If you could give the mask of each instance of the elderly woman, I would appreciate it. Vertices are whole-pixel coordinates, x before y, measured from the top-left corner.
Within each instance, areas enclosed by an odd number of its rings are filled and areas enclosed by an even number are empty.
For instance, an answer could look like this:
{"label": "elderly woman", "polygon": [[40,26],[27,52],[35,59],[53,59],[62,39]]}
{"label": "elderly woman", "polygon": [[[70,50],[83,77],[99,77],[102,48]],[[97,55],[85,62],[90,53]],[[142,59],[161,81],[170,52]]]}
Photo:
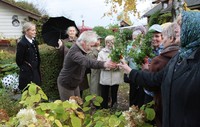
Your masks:
{"label": "elderly woman", "polygon": [[[118,69],[101,69],[100,77],[101,91],[101,95],[103,99],[103,101],[101,107],[104,108],[108,108],[109,88],[110,90],[111,88],[111,97],[112,103],[111,101],[111,106],[112,108],[114,104],[117,104],[117,95],[119,84],[123,83],[123,73]],[[105,48],[104,48],[98,53],[98,57],[97,60],[102,61],[108,61],[112,59],[109,56],[114,45],[115,37],[112,35],[108,35],[105,39]]]}
{"label": "elderly woman", "polygon": [[[162,43],[164,48],[161,52],[160,55],[153,58],[151,63],[149,67],[149,71],[152,72],[157,72],[164,68],[171,58],[178,52],[180,43],[179,41],[176,41],[181,39],[175,39],[180,37],[176,35],[179,34],[178,31],[175,31],[175,28],[179,27],[177,23],[172,23],[165,29],[164,29],[162,33],[163,37],[163,41]],[[154,90],[154,98],[155,104],[154,108],[156,112],[156,125],[157,127],[161,127],[162,119],[162,110],[161,93],[160,86],[155,86],[153,92]]]}
{"label": "elderly woman", "polygon": [[27,86],[27,84],[32,82],[38,84],[36,85],[40,85],[41,84],[41,80],[39,68],[40,64],[40,57],[37,43],[35,39],[36,35],[36,25],[30,22],[26,22],[23,26],[23,34],[24,34],[21,39],[18,43],[17,45],[16,62],[19,68],[20,68],[19,77],[19,89],[22,90]]}
{"label": "elderly woman", "polygon": [[180,52],[175,55],[162,70],[156,73],[140,71],[132,69],[125,63],[118,65],[126,71],[126,73],[130,73],[131,80],[138,84],[152,86],[161,86],[163,112],[162,127],[200,127],[200,116],[199,118],[200,110],[200,100],[199,102],[200,94],[200,65],[199,67],[200,61],[200,29],[199,31],[200,25],[200,12],[189,11],[187,12],[183,11],[180,19],[179,23],[181,27],[181,36],[180,41],[181,45]]}
{"label": "elderly woman", "polygon": [[62,56],[63,54],[63,60],[65,56],[68,52],[70,47],[76,42],[77,38],[77,36],[76,36],[78,32],[76,28],[74,26],[70,26],[70,28],[69,26],[66,32],[66,33],[68,36],[69,37],[63,40],[60,40],[58,41],[59,47],[56,48],[59,49],[61,53]]}

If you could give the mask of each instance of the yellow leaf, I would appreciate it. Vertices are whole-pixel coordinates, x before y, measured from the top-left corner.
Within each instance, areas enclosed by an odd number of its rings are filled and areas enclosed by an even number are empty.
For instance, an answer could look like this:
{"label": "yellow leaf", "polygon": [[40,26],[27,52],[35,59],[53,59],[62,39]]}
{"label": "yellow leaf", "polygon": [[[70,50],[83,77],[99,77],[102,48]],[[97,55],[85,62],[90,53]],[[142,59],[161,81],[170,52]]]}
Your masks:
{"label": "yellow leaf", "polygon": [[60,121],[56,119],[55,122],[55,124],[59,127],[63,127]]}

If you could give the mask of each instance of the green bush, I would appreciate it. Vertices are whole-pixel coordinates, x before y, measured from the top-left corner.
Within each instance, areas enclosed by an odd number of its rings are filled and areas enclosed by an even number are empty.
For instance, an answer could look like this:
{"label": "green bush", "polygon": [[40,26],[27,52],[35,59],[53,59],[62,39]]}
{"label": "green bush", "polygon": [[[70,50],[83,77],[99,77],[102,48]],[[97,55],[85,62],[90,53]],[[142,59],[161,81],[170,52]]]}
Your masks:
{"label": "green bush", "polygon": [[0,88],[2,87],[2,83],[1,81],[3,77],[9,74],[19,73],[18,72],[19,68],[17,66],[15,62],[15,53],[6,51],[5,50],[1,50],[0,53]]}
{"label": "green bush", "polygon": [[48,99],[46,95],[40,87],[32,83],[28,85],[28,89],[23,92],[20,103],[23,108],[13,117],[9,119],[9,121],[2,123],[0,120],[0,126],[2,125],[12,127],[16,126],[31,127],[51,126],[54,127],[122,127],[126,126],[135,127],[154,127],[150,123],[155,117],[155,111],[151,108],[154,103],[152,102],[145,105],[141,107],[144,109],[140,109],[136,106],[132,105],[128,111],[120,111],[109,109],[97,109],[100,105],[103,100],[103,98],[99,96],[91,95],[85,97],[84,103],[81,98],[73,95],[70,99],[65,101],[57,100],[53,102],[48,102]]}
{"label": "green bush", "polygon": [[54,100],[59,98],[59,95],[57,87],[57,78],[62,67],[62,59],[63,59],[60,54],[60,52],[56,49],[45,44],[43,44],[39,46],[39,50],[41,58],[41,67],[40,65],[42,81],[42,86],[41,86],[44,91],[47,95],[50,100]]}
{"label": "green bush", "polygon": [[6,110],[6,113],[7,111],[9,117],[10,117],[16,114],[20,109],[21,108],[18,102],[20,101],[18,101],[13,99],[14,94],[12,94],[14,93],[10,91],[5,89],[0,89],[0,109],[2,109]]}
{"label": "green bush", "polygon": [[160,15],[158,21],[159,19],[159,24],[163,24],[167,22],[172,22],[172,14],[170,13],[167,13]]}
{"label": "green bush", "polygon": [[15,62],[15,53],[10,52],[3,50],[1,50],[0,53],[0,64],[4,64],[13,63]]}

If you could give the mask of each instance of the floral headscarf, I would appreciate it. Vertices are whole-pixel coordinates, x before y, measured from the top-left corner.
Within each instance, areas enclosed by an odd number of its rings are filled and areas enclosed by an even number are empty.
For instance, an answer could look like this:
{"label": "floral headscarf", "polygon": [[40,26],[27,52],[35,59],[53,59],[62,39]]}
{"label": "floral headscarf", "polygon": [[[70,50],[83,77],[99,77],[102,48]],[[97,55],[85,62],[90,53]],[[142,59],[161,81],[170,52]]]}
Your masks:
{"label": "floral headscarf", "polygon": [[200,47],[200,12],[192,11],[184,11],[182,12],[182,16],[181,33],[181,44],[180,57],[183,58],[188,58],[192,53],[194,51],[199,47]]}

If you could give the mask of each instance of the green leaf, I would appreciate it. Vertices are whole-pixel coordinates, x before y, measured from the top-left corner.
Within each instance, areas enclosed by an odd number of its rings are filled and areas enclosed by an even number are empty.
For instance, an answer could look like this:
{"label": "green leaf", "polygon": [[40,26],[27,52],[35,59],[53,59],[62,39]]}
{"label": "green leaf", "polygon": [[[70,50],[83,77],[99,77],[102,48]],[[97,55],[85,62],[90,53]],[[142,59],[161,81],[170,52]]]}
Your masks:
{"label": "green leaf", "polygon": [[85,101],[87,102],[84,102],[83,107],[85,107],[89,106],[90,102],[89,101]]}
{"label": "green leaf", "polygon": [[119,112],[115,112],[116,117],[117,116],[120,116],[122,113],[122,111],[117,111]]}
{"label": "green leaf", "polygon": [[93,127],[102,127],[103,123],[102,121],[97,121],[96,125]]}
{"label": "green leaf", "polygon": [[86,96],[85,99],[87,102],[88,102],[94,98],[94,95],[88,95],[90,96]]}
{"label": "green leaf", "polygon": [[32,84],[31,83],[28,89],[29,94],[32,96],[32,95],[36,95],[36,86]]}
{"label": "green leaf", "polygon": [[70,118],[71,116],[71,122],[73,127],[82,127],[81,123],[81,119],[75,116],[71,115]]}
{"label": "green leaf", "polygon": [[146,118],[151,121],[155,118],[155,113],[154,109],[150,108],[146,108],[145,110],[146,116],[147,114]]}
{"label": "green leaf", "polygon": [[92,108],[90,107],[85,107],[84,106],[83,111],[86,112]]}
{"label": "green leaf", "polygon": [[56,113],[60,113],[61,114],[65,112],[65,111],[62,105],[58,105],[56,109],[54,110]]}
{"label": "green leaf", "polygon": [[22,93],[21,100],[25,100],[26,99],[28,95],[28,91],[25,91]]}
{"label": "green leaf", "polygon": [[97,102],[98,101],[100,103],[104,102],[103,101],[103,98],[100,96],[98,96],[95,98]]}
{"label": "green leaf", "polygon": [[112,115],[109,120],[109,126],[114,127],[118,126],[120,123],[120,121],[116,116]]}
{"label": "green leaf", "polygon": [[59,127],[63,127],[60,121],[56,119],[55,122],[55,124]]}
{"label": "green leaf", "polygon": [[45,93],[41,90],[40,91],[39,89],[38,94],[40,94],[41,98],[45,100],[48,100],[48,98]]}
{"label": "green leaf", "polygon": [[93,102],[95,106],[100,106],[100,103],[96,101]]}

